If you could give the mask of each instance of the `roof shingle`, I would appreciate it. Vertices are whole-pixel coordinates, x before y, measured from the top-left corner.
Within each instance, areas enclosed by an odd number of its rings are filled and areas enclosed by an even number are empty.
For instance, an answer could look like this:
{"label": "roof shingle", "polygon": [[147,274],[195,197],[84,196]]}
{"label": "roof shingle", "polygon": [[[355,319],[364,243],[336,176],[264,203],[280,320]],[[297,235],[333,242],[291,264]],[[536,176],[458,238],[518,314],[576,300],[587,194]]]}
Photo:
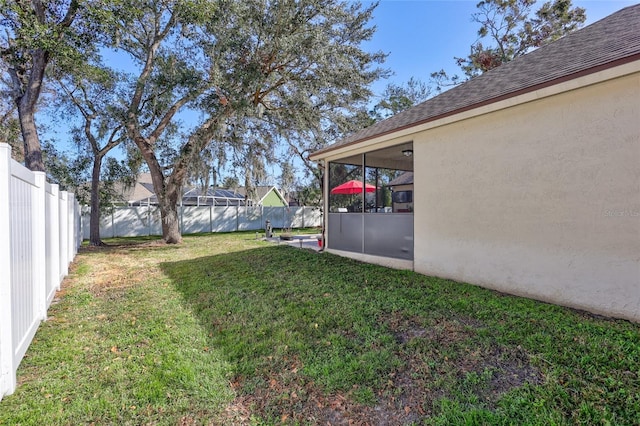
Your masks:
{"label": "roof shingle", "polygon": [[485,73],[411,108],[357,132],[337,143],[314,153],[313,156],[345,146],[441,118],[545,87],[625,63],[640,59],[640,4],[623,9],[592,24]]}

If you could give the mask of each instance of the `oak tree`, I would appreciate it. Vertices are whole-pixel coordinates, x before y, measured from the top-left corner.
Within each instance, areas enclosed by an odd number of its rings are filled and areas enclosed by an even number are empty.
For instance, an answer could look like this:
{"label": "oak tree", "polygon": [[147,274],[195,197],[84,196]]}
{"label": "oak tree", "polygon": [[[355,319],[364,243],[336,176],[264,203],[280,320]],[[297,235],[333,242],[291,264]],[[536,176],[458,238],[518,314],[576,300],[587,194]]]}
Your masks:
{"label": "oak tree", "polygon": [[8,74],[10,85],[10,96],[17,108],[18,118],[24,146],[24,159],[26,167],[35,171],[45,171],[35,116],[37,104],[43,89],[46,71],[52,60],[60,58],[68,62],[82,59],[78,54],[78,47],[87,41],[84,33],[73,26],[80,8],[78,0],[41,0],[21,1],[1,0],[0,5],[0,21],[4,30],[0,36],[0,58],[3,63],[3,71]]}
{"label": "oak tree", "polygon": [[394,115],[426,100],[430,97],[432,90],[428,84],[412,76],[407,82],[403,84],[389,83],[380,96],[380,100],[374,107],[370,114],[373,120],[379,121]]}
{"label": "oak tree", "polygon": [[[80,149],[86,152],[91,164],[90,221],[89,244],[95,246],[103,245],[100,235],[101,197],[104,193],[101,189],[101,175],[103,168],[103,163],[108,153],[120,144],[125,141],[127,137],[119,110],[112,107],[116,100],[113,92],[119,77],[117,73],[100,66],[87,63],[57,76],[57,86],[61,93],[60,103],[66,107],[61,110],[65,113],[73,113],[77,111],[81,117],[81,124],[72,131],[73,138]],[[112,164],[109,170],[117,168]]]}
{"label": "oak tree", "polygon": [[[129,136],[136,144],[149,168],[162,216],[163,239],[169,244],[181,241],[177,211],[177,204],[191,164],[213,140],[232,144],[238,142],[247,163],[272,150],[271,145],[283,138],[265,137],[269,132],[273,135],[301,134],[319,127],[338,111],[351,111],[370,97],[369,84],[382,73],[376,66],[385,55],[365,52],[360,45],[370,38],[374,30],[368,25],[375,5],[364,8],[361,4],[336,0],[318,0],[266,2],[260,0],[170,1],[155,0],[143,2],[114,2],[111,6],[114,18],[110,23],[110,41],[112,48],[127,53],[138,69],[120,90],[126,110],[125,127]],[[173,156],[161,156],[160,142],[169,125],[180,123],[180,137],[173,137]],[[237,140],[230,139],[229,129],[242,129],[249,127],[263,132],[236,134]],[[195,123],[188,127],[186,118]]]}

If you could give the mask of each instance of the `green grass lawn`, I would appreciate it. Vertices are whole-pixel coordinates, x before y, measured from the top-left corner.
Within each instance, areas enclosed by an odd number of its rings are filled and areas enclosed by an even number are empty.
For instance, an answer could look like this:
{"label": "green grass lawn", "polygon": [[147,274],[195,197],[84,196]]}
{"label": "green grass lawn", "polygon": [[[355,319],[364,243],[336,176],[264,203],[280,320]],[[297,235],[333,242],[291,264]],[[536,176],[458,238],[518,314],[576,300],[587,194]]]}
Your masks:
{"label": "green grass lawn", "polygon": [[640,325],[603,318],[564,308],[497,293],[469,285],[361,263],[330,255],[255,240],[255,232],[185,237],[181,246],[162,246],[149,239],[110,239],[110,248],[82,248],[64,285],[18,371],[19,388],[0,402],[0,425],[146,424],[175,425],[224,424],[353,424],[360,425],[541,424],[640,424]]}

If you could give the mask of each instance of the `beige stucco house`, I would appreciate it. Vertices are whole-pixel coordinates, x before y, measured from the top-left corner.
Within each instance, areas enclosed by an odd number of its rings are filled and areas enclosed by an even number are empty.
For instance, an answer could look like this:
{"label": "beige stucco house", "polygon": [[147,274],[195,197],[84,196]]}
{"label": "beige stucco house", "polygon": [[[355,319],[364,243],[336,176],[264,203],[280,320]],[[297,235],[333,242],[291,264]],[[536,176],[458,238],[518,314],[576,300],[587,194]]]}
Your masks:
{"label": "beige stucco house", "polygon": [[[312,155],[313,160],[324,162],[329,173],[325,173],[326,250],[366,261],[472,283],[492,289],[640,322],[640,5],[629,7],[386,120],[382,121]],[[374,167],[413,172],[413,213],[386,213],[363,209],[357,213],[331,213],[329,193],[333,169],[370,179]]]}

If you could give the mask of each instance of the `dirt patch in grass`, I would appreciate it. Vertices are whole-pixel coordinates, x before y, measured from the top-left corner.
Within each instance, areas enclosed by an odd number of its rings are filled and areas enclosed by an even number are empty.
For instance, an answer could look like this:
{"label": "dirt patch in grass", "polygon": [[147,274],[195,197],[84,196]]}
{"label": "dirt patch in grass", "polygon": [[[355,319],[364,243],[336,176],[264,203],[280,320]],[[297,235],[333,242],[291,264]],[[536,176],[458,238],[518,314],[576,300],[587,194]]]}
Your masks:
{"label": "dirt patch in grass", "polygon": [[416,339],[425,339],[440,344],[452,344],[468,338],[475,334],[475,330],[484,326],[480,321],[470,318],[457,318],[453,320],[442,318],[433,320],[428,324],[423,324],[423,319],[416,317],[405,318],[401,313],[393,313],[387,318],[383,320],[400,344],[406,344]]}
{"label": "dirt patch in grass", "polygon": [[506,348],[498,346],[479,357],[475,358],[470,366],[472,371],[482,373],[487,371],[491,373],[491,378],[487,386],[482,388],[480,395],[490,408],[494,408],[495,404],[501,395],[526,384],[535,385],[543,384],[543,377],[540,371],[530,363],[529,355],[521,347],[511,348]]}
{"label": "dirt patch in grass", "polygon": [[142,263],[137,257],[131,255],[132,250],[157,243],[150,242],[133,245],[126,245],[91,247],[84,248],[82,251],[108,253],[107,256],[97,256],[92,259],[90,271],[82,277],[89,292],[95,296],[115,300],[121,298],[128,289],[135,287],[149,280],[150,276],[159,274],[155,265]]}
{"label": "dirt patch in grass", "polygon": [[87,288],[94,296],[104,298],[116,300],[124,296],[125,292],[129,289],[144,281],[141,276],[132,276],[118,269],[114,266],[111,270],[105,270],[95,274],[90,279],[92,284]]}
{"label": "dirt patch in grass", "polygon": [[[373,404],[357,403],[357,386],[347,392],[327,393],[299,372],[304,368],[299,361],[293,360],[284,368],[272,370],[258,379],[237,377],[232,382],[232,387],[239,396],[226,408],[228,424],[250,424],[252,414],[273,422],[288,424],[355,425],[402,425],[417,424],[434,414],[438,399],[460,397],[461,393],[474,398],[477,405],[492,409],[503,394],[528,383],[534,385],[542,383],[542,376],[539,370],[531,365],[529,355],[521,347],[511,348],[498,345],[487,348],[470,346],[461,351],[458,347],[469,343],[483,323],[474,319],[438,319],[427,325],[419,318],[404,318],[399,315],[392,315],[385,321],[399,344],[398,354],[403,365],[389,374],[381,388],[376,391]],[[458,355],[454,360],[446,355],[447,349],[456,346]],[[456,387],[449,387],[451,383],[457,383]]]}
{"label": "dirt patch in grass", "polygon": [[[253,390],[253,392],[240,395],[226,408],[227,424],[240,425],[251,425],[251,415],[257,415],[269,421],[287,424],[351,425],[362,426],[408,424],[417,421],[422,417],[417,413],[412,413],[408,406],[401,406],[391,400],[385,400],[374,406],[366,405],[354,402],[353,392],[325,394],[319,387],[302,379],[285,385],[271,379],[267,385]],[[241,382],[235,381],[233,387],[239,390],[242,386]]]}
{"label": "dirt patch in grass", "polygon": [[[541,384],[543,379],[540,371],[530,363],[530,355],[521,347],[506,347],[496,343],[488,347],[477,344],[474,338],[478,330],[484,327],[481,321],[472,318],[458,317],[451,319],[439,318],[426,325],[416,318],[406,319],[392,315],[387,323],[401,345],[401,356],[404,362],[404,368],[396,373],[387,391],[400,390],[398,397],[408,411],[417,412],[423,415],[431,413],[440,398],[452,398],[456,395],[464,394],[476,400],[476,404],[492,409],[503,394],[528,383],[534,385]],[[438,382],[447,383],[449,386],[439,386]]]}

